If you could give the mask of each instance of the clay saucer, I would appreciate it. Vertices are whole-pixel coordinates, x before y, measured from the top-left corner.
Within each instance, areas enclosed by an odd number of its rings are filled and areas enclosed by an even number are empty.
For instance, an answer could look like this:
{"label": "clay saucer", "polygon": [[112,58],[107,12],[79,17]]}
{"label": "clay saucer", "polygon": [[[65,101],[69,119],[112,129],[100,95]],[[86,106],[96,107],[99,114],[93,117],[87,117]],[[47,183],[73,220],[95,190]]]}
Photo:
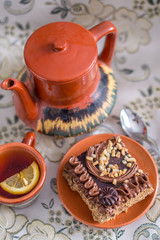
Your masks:
{"label": "clay saucer", "polygon": [[151,156],[145,148],[137,142],[130,138],[122,135],[119,135],[126,145],[129,151],[134,158],[136,158],[139,168],[143,169],[143,171],[148,173],[149,179],[154,189],[153,193],[145,198],[145,199],[129,208],[129,209],[126,213],[122,213],[118,215],[115,219],[105,223],[100,224],[100,223],[94,221],[90,212],[87,206],[81,198],[78,193],[71,190],[67,182],[62,176],[62,172],[65,164],[72,155],[78,155],[87,150],[89,146],[91,146],[95,144],[117,135],[118,134],[112,134],[108,133],[104,134],[95,135],[88,137],[75,144],[66,154],[63,158],[59,167],[57,177],[57,181],[58,193],[61,200],[64,206],[69,213],[75,218],[81,222],[90,226],[101,228],[118,228],[129,224],[137,220],[145,214],[153,204],[155,200],[158,189],[158,173],[157,168],[154,161]]}

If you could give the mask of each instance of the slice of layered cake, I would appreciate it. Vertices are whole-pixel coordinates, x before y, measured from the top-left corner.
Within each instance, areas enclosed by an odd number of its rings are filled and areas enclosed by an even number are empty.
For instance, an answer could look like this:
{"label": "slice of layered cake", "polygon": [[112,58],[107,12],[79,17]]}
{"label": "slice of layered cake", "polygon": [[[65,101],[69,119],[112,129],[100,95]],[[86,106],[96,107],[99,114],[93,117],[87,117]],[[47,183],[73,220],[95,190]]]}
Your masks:
{"label": "slice of layered cake", "polygon": [[142,200],[148,195],[152,193],[154,189],[153,190],[146,172],[145,174],[142,169],[139,169],[135,158],[132,157],[124,143],[119,136],[114,136],[114,137],[90,147],[87,151],[78,156],[72,156],[65,165],[63,172],[63,176],[67,181],[71,189],[78,192],[91,211],[94,220],[102,223],[110,220],[122,212],[126,212],[129,207]]}

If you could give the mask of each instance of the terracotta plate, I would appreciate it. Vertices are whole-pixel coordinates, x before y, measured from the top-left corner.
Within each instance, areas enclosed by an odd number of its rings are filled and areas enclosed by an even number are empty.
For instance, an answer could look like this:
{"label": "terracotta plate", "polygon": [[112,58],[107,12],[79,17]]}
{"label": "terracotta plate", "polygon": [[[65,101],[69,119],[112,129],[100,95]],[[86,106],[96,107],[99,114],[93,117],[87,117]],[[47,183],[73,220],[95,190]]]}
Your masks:
{"label": "terracotta plate", "polygon": [[132,223],[145,214],[154,202],[157,193],[158,187],[158,174],[156,166],[152,158],[149,153],[145,149],[145,148],[135,141],[125,136],[119,135],[126,145],[128,149],[132,156],[136,158],[139,168],[143,169],[144,172],[148,172],[150,181],[152,185],[155,190],[151,195],[146,197],[146,199],[140,202],[129,208],[128,213],[122,213],[118,215],[115,219],[105,223],[100,224],[100,223],[94,221],[92,217],[91,213],[85,203],[81,198],[78,193],[71,190],[67,182],[62,176],[62,172],[65,164],[68,160],[70,156],[74,155],[78,155],[87,150],[89,146],[93,145],[109,138],[117,134],[110,134],[106,134],[94,135],[86,138],[75,144],[66,154],[62,160],[58,170],[57,181],[58,192],[61,200],[64,206],[69,213],[75,218],[81,222],[85,224],[99,228],[116,228]]}

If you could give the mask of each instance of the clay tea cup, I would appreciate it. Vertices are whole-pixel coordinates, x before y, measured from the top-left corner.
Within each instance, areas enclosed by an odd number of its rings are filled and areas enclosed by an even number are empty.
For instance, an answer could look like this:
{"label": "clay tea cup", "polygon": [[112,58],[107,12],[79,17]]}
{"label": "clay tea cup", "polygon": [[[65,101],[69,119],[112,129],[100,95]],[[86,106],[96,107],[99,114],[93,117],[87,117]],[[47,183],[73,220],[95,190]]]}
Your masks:
{"label": "clay tea cup", "polygon": [[[45,181],[47,171],[45,162],[41,154],[35,149],[36,141],[36,136],[34,132],[28,132],[24,137],[21,143],[7,143],[0,146],[0,203],[11,207],[15,207],[19,208],[26,207],[34,201],[38,195]],[[19,178],[22,178],[22,182],[25,187],[30,184],[31,190],[27,189],[27,192],[11,192],[12,188],[6,189],[4,183],[5,182],[12,177],[16,175],[14,174],[18,174]],[[24,169],[29,169],[27,168],[31,169],[31,174],[33,171],[33,176],[37,176],[32,178],[37,179],[31,182],[35,184],[31,186],[30,179],[26,181]],[[9,180],[7,183],[7,187],[10,186]],[[20,191],[18,187],[16,186],[17,191]],[[33,166],[30,168],[31,164]]]}

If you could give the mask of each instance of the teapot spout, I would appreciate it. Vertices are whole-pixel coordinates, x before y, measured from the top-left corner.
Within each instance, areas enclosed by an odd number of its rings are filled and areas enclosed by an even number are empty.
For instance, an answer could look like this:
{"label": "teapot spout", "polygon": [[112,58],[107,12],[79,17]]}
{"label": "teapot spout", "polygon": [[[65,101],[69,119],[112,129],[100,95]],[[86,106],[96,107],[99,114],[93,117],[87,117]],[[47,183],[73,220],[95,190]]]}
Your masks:
{"label": "teapot spout", "polygon": [[14,91],[14,92],[18,97],[21,103],[27,119],[29,121],[34,121],[36,118],[38,114],[38,107],[36,102],[34,102],[26,86],[20,81],[16,79],[12,78],[7,78],[9,79],[5,79],[1,84],[1,88],[5,90],[9,90]]}

